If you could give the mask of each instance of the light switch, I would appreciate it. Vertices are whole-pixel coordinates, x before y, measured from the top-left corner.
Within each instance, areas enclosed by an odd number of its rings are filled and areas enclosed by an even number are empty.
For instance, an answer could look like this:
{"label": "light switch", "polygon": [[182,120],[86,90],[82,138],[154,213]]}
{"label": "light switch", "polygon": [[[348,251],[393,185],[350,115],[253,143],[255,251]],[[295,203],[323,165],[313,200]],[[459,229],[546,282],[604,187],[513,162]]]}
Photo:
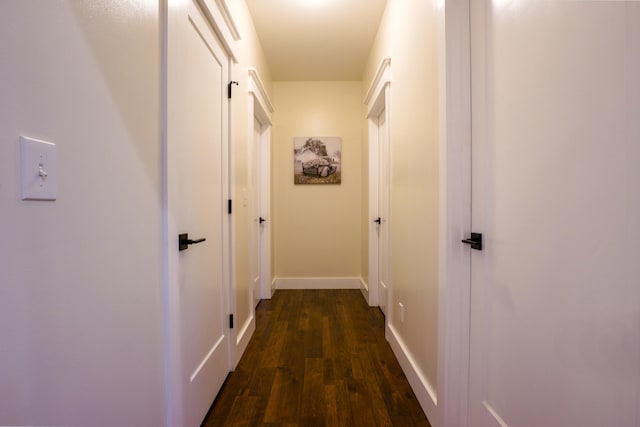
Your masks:
{"label": "light switch", "polygon": [[22,195],[22,200],[56,200],[57,194],[56,152],[54,143],[42,141],[36,139],[20,136],[21,171]]}

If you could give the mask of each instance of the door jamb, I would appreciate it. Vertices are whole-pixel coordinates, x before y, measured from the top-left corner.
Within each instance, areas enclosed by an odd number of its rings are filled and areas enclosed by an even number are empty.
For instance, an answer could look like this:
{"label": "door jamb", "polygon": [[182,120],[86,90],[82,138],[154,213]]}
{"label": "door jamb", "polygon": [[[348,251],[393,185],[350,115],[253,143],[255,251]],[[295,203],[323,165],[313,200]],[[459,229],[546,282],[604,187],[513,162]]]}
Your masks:
{"label": "door jamb", "polygon": [[255,67],[248,70],[249,76],[249,117],[250,137],[252,141],[254,132],[254,119],[260,123],[261,127],[259,160],[260,164],[260,182],[261,214],[266,217],[267,222],[263,229],[261,241],[260,254],[260,299],[270,299],[272,295],[271,276],[271,217],[270,202],[271,180],[270,164],[271,142],[271,131],[272,121],[271,116],[274,111],[273,105]]}
{"label": "door jamb", "polygon": [[369,248],[368,253],[369,258],[368,283],[361,289],[367,298],[369,306],[379,306],[379,281],[378,264],[379,244],[378,239],[373,238],[376,234],[376,229],[373,220],[378,216],[379,206],[379,161],[380,157],[379,146],[379,134],[378,119],[384,110],[385,118],[386,140],[390,142],[391,109],[390,100],[391,72],[390,68],[391,58],[385,57],[381,62],[368,90],[364,103],[367,107],[367,115],[369,142],[369,196],[368,219]]}
{"label": "door jamb", "polygon": [[470,251],[459,242],[471,231],[471,141],[471,56],[470,33],[470,0],[447,0],[438,10],[439,113],[439,124],[439,225],[438,356],[438,419],[434,423],[443,427],[464,427],[471,425],[468,418],[469,394],[471,261]]}

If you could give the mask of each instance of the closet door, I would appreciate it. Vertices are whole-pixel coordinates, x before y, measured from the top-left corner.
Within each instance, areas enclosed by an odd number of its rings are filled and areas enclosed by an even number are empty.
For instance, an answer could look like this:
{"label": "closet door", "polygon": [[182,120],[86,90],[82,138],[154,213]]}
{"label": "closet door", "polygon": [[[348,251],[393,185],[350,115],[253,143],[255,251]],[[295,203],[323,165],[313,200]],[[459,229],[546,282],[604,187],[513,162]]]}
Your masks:
{"label": "closet door", "polygon": [[470,427],[499,426],[537,427],[542,426],[639,426],[640,379],[640,90],[640,3],[629,1],[472,0],[471,5],[472,93],[472,232],[483,234],[483,250],[468,248],[471,253]]}

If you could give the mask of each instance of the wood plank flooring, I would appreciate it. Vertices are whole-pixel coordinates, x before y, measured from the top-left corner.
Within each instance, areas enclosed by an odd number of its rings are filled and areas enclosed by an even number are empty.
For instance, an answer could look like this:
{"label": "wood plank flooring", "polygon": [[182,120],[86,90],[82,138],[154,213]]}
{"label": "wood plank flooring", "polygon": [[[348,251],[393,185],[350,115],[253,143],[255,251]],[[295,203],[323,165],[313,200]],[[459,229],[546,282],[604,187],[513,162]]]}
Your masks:
{"label": "wood plank flooring", "polygon": [[430,426],[397,361],[384,337],[384,318],[378,308],[369,308],[359,290],[278,290],[271,300],[262,301],[256,311],[256,330],[235,372],[230,374],[202,425],[206,427],[233,426],[355,426]]}

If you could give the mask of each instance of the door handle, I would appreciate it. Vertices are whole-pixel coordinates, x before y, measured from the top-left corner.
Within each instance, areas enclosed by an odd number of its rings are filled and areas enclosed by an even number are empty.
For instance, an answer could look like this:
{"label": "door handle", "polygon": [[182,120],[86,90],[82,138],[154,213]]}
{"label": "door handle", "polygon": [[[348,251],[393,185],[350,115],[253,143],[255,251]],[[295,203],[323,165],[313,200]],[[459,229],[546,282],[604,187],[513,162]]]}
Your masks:
{"label": "door handle", "polygon": [[202,238],[193,240],[188,238],[188,233],[183,233],[185,234],[179,234],[179,251],[185,250],[188,249],[188,246],[193,244],[197,244],[206,241],[206,238]]}
{"label": "door handle", "polygon": [[379,225],[381,225],[382,221],[383,220],[379,217],[376,219],[372,221],[376,223]]}
{"label": "door handle", "polygon": [[267,219],[265,219],[261,217],[259,217],[259,223],[261,224],[267,221],[265,220]]}
{"label": "door handle", "polygon": [[482,241],[482,234],[480,233],[471,233],[471,237],[467,239],[462,240],[462,243],[469,244],[470,244],[472,249],[478,250],[482,250],[483,246]]}

